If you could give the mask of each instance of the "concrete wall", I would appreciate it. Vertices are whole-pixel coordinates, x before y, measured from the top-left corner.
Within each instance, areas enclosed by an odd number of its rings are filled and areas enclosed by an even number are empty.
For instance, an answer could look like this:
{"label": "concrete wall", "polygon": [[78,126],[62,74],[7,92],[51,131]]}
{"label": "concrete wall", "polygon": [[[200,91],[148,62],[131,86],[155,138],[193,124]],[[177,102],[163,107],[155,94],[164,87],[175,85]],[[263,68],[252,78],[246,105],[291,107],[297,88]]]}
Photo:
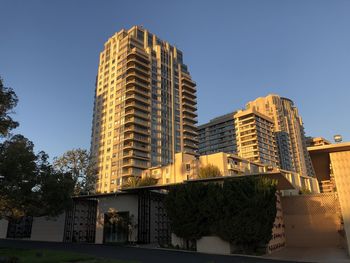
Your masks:
{"label": "concrete wall", "polygon": [[0,239],[3,238],[3,239],[7,237],[7,233],[8,221],[4,219],[1,219],[0,222]]}
{"label": "concrete wall", "polygon": [[283,211],[283,215],[285,226],[286,243],[287,247],[320,247],[339,247],[343,245],[344,240],[338,232],[341,228],[341,214],[339,208],[339,204],[335,195],[333,193],[329,194],[302,195],[296,196],[285,196],[281,198]]}
{"label": "concrete wall", "polygon": [[64,231],[65,223],[65,213],[64,213],[55,218],[39,217],[37,217],[33,218],[33,221],[31,235],[31,240],[39,241],[43,241],[62,242],[63,240]]}
{"label": "concrete wall", "polygon": [[220,254],[230,254],[231,252],[231,248],[230,243],[225,241],[218,237],[214,236],[205,236],[198,240],[197,241],[197,252],[207,253]]}
{"label": "concrete wall", "polygon": [[342,152],[336,152],[330,153],[330,157],[332,165],[333,173],[335,180],[336,186],[341,208],[344,223],[344,227],[345,233],[347,237],[347,247],[349,255],[350,253],[350,151],[344,151]]}
{"label": "concrete wall", "polygon": [[[138,195],[117,195],[115,196],[111,196],[100,198],[98,201],[97,209],[96,230],[95,243],[99,244],[103,244],[103,237],[104,215],[105,213],[113,211],[118,212],[129,212],[130,217],[132,214],[136,223],[138,222]],[[137,241],[137,229],[134,229],[132,239]]]}

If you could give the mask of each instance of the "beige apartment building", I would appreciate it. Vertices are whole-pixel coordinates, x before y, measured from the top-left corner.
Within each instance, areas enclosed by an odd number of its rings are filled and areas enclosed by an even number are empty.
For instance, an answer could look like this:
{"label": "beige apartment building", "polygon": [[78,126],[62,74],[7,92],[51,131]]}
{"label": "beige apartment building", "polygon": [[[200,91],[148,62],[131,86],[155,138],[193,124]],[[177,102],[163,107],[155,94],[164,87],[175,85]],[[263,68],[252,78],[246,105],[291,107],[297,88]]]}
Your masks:
{"label": "beige apartment building", "polygon": [[271,94],[265,97],[260,97],[253,101],[247,103],[246,108],[249,109],[254,109],[259,112],[272,118],[274,125],[274,130],[279,154],[280,166],[283,169],[297,172],[303,175],[313,176],[314,173],[312,165],[306,146],[305,134],[302,119],[299,114],[297,109],[294,105],[293,101],[287,98],[283,98],[275,94]]}
{"label": "beige apartment building", "polygon": [[96,79],[96,88],[93,117],[92,129],[91,152],[98,170],[97,192],[106,193],[116,191],[131,176],[141,176],[142,171],[150,167],[160,165],[166,165],[174,161],[175,153],[180,152],[195,154],[197,150],[197,129],[196,84],[192,80],[186,66],[183,62],[183,55],[181,51],[142,27],[135,26],[128,30],[121,30],[109,38],[100,54],[98,71]]}
{"label": "beige apartment building", "polygon": [[251,174],[267,171],[268,167],[266,165],[250,161],[235,154],[231,154],[222,152],[207,155],[197,156],[192,154],[178,153],[175,156],[175,162],[169,165],[152,167],[142,172],[142,177],[150,176],[158,180],[158,185],[181,183],[187,180],[195,180],[199,178],[199,169],[208,165],[214,165],[219,168],[220,171],[223,176],[229,176]]}
{"label": "beige apartment building", "polygon": [[185,153],[177,153],[175,156],[175,161],[169,165],[152,167],[143,171],[142,178],[149,177],[157,179],[157,186],[163,186],[199,180],[204,178],[200,178],[199,173],[200,169],[209,165],[214,165],[220,170],[221,176],[216,180],[221,180],[226,177],[249,176],[267,176],[278,181],[280,185],[287,189],[293,189],[291,190],[285,190],[282,194],[289,195],[298,195],[300,190],[307,190],[313,193],[319,193],[319,186],[317,181],[314,177],[303,176],[294,172],[283,170],[277,167],[248,160],[237,155],[223,152],[219,152],[211,154],[199,156]]}
{"label": "beige apartment building", "polygon": [[321,146],[326,145],[330,145],[331,143],[330,141],[322,137],[307,137],[306,139],[306,143],[307,147]]}
{"label": "beige apartment building", "polygon": [[246,110],[239,110],[234,116],[237,150],[238,155],[248,160],[253,162],[267,164],[278,167],[279,165],[278,153],[274,135],[274,127],[273,120],[269,117],[253,109]]}

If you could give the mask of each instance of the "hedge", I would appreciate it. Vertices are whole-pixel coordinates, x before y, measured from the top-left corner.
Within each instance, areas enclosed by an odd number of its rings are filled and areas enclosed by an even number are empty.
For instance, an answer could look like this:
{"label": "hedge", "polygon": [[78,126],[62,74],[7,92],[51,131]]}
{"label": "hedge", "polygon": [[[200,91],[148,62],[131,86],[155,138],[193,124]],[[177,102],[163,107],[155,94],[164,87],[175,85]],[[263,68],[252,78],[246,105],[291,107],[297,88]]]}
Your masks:
{"label": "hedge", "polygon": [[244,178],[227,179],[222,183],[203,183],[197,182],[178,185],[170,189],[166,199],[166,207],[170,222],[172,232],[178,236],[187,240],[197,240],[204,236],[213,235],[218,236],[246,252],[251,251],[257,251],[260,247],[265,247],[272,237],[272,229],[276,214],[276,181],[260,177],[242,177]]}

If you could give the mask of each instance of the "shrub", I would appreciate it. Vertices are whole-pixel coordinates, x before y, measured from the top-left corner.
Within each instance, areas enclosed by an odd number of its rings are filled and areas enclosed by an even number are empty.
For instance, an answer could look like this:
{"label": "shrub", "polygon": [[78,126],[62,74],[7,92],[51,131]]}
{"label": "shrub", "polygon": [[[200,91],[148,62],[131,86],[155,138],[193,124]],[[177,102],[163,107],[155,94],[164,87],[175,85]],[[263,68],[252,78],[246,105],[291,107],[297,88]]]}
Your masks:
{"label": "shrub", "polygon": [[211,164],[207,164],[209,165],[202,167],[199,169],[199,173],[198,178],[201,179],[217,177],[222,175],[220,169],[216,166]]}
{"label": "shrub", "polygon": [[192,183],[179,185],[171,189],[166,199],[166,207],[173,233],[186,240],[195,240],[207,235],[216,235],[233,244],[245,252],[257,251],[260,247],[264,247],[272,237],[272,229],[276,214],[276,182],[267,178],[255,177],[245,177],[232,180],[225,180],[223,185],[215,183]]}

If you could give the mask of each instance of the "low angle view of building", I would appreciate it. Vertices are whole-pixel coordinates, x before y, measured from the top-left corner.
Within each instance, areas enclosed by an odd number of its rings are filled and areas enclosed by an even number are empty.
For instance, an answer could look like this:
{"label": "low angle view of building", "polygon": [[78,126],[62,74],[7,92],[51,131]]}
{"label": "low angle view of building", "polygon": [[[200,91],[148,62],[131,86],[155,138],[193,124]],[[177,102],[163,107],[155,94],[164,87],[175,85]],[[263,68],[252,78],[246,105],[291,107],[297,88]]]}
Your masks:
{"label": "low angle view of building", "polygon": [[143,170],[153,166],[170,164],[173,160],[176,152],[196,153],[198,149],[197,139],[196,84],[192,80],[187,68],[183,61],[183,54],[180,50],[141,27],[135,26],[128,30],[122,30],[111,37],[104,45],[104,50],[100,53],[100,57],[96,85],[91,144],[91,152],[98,170],[97,192],[106,193],[116,191],[126,182],[129,177],[139,177]]}
{"label": "low angle view of building", "polygon": [[230,1],[130,1],[96,0],[24,1],[2,0],[0,20],[1,41],[0,54],[0,263],[124,263],[128,262],[151,263],[230,263],[234,262],[269,263],[294,262],[335,263],[350,263],[350,125],[346,116],[349,98],[350,38],[350,1],[282,1],[270,0]]}
{"label": "low angle view of building", "polygon": [[270,117],[273,121],[276,140],[279,151],[281,167],[283,169],[294,171],[304,175],[310,176],[314,175],[311,163],[311,161],[306,148],[306,141],[303,123],[297,108],[291,99],[281,97],[275,94],[271,94],[265,97],[260,97],[252,101],[247,103],[246,108],[249,109],[254,109],[259,112]]}
{"label": "low angle view of building", "polygon": [[237,151],[238,155],[252,161],[271,165],[279,168],[278,148],[277,150],[275,137],[273,132],[274,126],[272,119],[254,110],[248,109],[250,110],[239,111],[234,115],[235,121],[235,127],[237,146]]}

